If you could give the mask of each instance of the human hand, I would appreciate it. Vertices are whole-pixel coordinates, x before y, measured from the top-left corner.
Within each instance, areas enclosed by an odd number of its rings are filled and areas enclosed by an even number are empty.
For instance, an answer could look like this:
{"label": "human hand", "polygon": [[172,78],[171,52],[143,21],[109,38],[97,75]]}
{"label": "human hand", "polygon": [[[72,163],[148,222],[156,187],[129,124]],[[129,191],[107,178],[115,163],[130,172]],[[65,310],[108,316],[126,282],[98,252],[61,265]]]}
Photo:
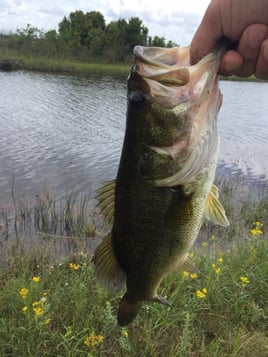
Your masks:
{"label": "human hand", "polygon": [[232,42],[236,44],[235,49],[227,50],[222,60],[219,73],[225,76],[234,74],[244,77],[253,74],[258,78],[263,79],[268,79],[268,0],[247,0],[247,6],[245,6],[244,0],[212,0],[196,33],[192,41],[190,51],[191,59],[191,63],[195,63],[210,51],[221,37],[225,36]]}

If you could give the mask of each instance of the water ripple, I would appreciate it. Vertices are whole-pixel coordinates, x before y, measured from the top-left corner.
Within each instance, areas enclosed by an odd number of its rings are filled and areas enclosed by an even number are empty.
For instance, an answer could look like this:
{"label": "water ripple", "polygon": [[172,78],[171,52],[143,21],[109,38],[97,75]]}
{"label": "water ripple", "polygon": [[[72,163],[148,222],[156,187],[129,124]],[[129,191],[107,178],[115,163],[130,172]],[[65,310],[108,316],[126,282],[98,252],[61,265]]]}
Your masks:
{"label": "water ripple", "polygon": [[[0,152],[0,194],[1,206],[10,201],[12,177],[15,175],[14,191],[17,197],[32,196],[46,188],[53,190],[60,198],[71,190],[84,193],[95,190],[100,182],[115,177],[123,140],[126,111],[126,79],[109,76],[82,76],[56,75],[18,71],[16,72],[0,72],[0,125],[1,129]],[[268,83],[220,82],[224,97],[224,101],[219,118],[219,129],[221,137],[221,147],[220,162],[227,166],[235,165],[246,173],[268,176],[268,142],[267,107]]]}

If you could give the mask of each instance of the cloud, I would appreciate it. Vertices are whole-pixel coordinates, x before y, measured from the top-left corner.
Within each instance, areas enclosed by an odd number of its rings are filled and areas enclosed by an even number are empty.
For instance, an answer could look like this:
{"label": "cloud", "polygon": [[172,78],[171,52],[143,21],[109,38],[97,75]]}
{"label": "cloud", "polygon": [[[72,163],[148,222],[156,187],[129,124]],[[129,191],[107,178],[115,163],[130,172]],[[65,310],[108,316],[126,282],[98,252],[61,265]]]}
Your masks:
{"label": "cloud", "polygon": [[10,31],[14,31],[18,28],[24,28],[29,23],[34,26],[45,30],[56,29],[59,23],[64,16],[68,16],[70,12],[78,10],[87,11],[98,11],[103,14],[107,25],[110,21],[116,21],[120,18],[129,19],[132,17],[139,17],[143,23],[149,30],[149,35],[163,37],[167,40],[171,40],[180,44],[185,44],[189,43],[200,21],[201,16],[210,0],[164,0],[138,0],[98,0],[60,0],[56,2],[53,0],[21,0],[0,0],[0,31],[6,30]]}
{"label": "cloud", "polygon": [[64,14],[65,10],[66,9],[53,5],[48,5],[50,6],[42,7],[39,9],[40,13],[48,15],[56,16],[60,15],[61,16]]}

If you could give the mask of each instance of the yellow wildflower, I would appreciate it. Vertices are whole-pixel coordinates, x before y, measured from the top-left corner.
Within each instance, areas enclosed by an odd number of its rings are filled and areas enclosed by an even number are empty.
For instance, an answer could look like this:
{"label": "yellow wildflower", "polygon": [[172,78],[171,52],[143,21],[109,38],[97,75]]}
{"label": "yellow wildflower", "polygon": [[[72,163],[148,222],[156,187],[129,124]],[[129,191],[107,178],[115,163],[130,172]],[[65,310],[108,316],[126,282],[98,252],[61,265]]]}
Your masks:
{"label": "yellow wildflower", "polygon": [[197,297],[201,299],[205,298],[207,293],[207,289],[205,288],[201,289],[203,290],[197,290],[196,293]]}
{"label": "yellow wildflower", "polygon": [[184,277],[188,277],[189,276],[189,272],[185,271],[183,271],[183,275]]}
{"label": "yellow wildflower", "polygon": [[23,299],[26,299],[27,296],[29,292],[30,291],[26,288],[22,288],[19,292],[19,293]]}
{"label": "yellow wildflower", "polygon": [[38,301],[36,301],[32,303],[32,307],[36,307],[36,306],[40,305],[40,302]]}
{"label": "yellow wildflower", "polygon": [[257,228],[252,228],[254,229],[250,229],[250,233],[255,236],[257,236],[263,234],[262,230],[261,230]]}
{"label": "yellow wildflower", "polygon": [[263,232],[261,228],[263,227],[263,224],[261,222],[257,221],[253,222],[253,224],[254,228],[252,229],[250,229],[250,233],[255,236],[257,236],[263,234]]}
{"label": "yellow wildflower", "polygon": [[69,264],[69,268],[72,270],[78,270],[80,266],[77,264],[70,262]]}
{"label": "yellow wildflower", "polygon": [[219,267],[218,268],[214,262],[212,265],[211,265],[214,270],[216,274],[219,274],[221,269]]}
{"label": "yellow wildflower", "polygon": [[264,227],[262,226],[264,225],[260,222],[258,221],[254,221],[256,222],[252,222],[254,223],[252,224],[258,228]]}
{"label": "yellow wildflower", "polygon": [[47,325],[51,322],[51,318],[47,318],[46,320],[45,318],[45,324]]}
{"label": "yellow wildflower", "polygon": [[38,276],[33,276],[32,279],[33,282],[38,283],[40,282],[40,277]]}
{"label": "yellow wildflower", "polygon": [[104,339],[105,338],[101,335],[97,335],[93,332],[85,338],[84,343],[87,347],[96,347],[102,343],[103,343]]}
{"label": "yellow wildflower", "polygon": [[193,279],[197,279],[198,278],[198,274],[194,273],[192,273],[191,275],[190,273],[190,278]]}
{"label": "yellow wildflower", "polygon": [[33,310],[36,316],[40,316],[44,314],[45,311],[40,307],[34,307]]}
{"label": "yellow wildflower", "polygon": [[219,274],[221,269],[218,267],[215,268],[215,273],[218,274]]}
{"label": "yellow wildflower", "polygon": [[223,263],[223,258],[221,257],[219,257],[218,260],[219,263]]}
{"label": "yellow wildflower", "polygon": [[25,305],[22,309],[23,312],[26,313],[28,309],[27,305],[26,307]]}
{"label": "yellow wildflower", "polygon": [[128,338],[128,331],[125,329],[122,330],[122,335],[126,338]]}
{"label": "yellow wildflower", "polygon": [[247,286],[245,285],[249,284],[249,279],[246,277],[242,276],[241,275],[240,280],[242,284],[242,286]]}

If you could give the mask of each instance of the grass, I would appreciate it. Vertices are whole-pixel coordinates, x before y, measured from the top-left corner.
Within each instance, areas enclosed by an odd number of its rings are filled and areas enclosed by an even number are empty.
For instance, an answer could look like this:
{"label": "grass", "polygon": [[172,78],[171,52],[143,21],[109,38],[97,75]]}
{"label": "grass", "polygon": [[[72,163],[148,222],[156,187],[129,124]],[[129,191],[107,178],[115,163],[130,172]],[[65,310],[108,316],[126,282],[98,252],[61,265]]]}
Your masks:
{"label": "grass", "polygon": [[[97,223],[91,224],[91,230],[81,230],[82,215],[88,224],[85,200],[69,200],[59,208],[50,198],[44,197],[28,215],[34,217],[37,210],[47,223],[45,231],[38,234],[39,243],[26,250],[21,231],[17,233],[16,240],[2,236],[0,243],[5,241],[7,266],[0,274],[0,356],[125,356],[225,357],[230,356],[247,357],[251,356],[268,357],[268,252],[267,235],[268,197],[266,189],[262,188],[261,199],[254,200],[247,196],[243,198],[236,185],[227,186],[219,182],[224,202],[231,222],[230,228],[211,228],[212,225],[205,224],[201,233],[202,239],[196,246],[192,254],[192,258],[201,271],[198,276],[181,272],[168,276],[161,285],[159,294],[167,296],[172,305],[171,309],[158,304],[144,304],[136,320],[126,328],[118,328],[116,320],[116,310],[122,293],[112,294],[100,288],[94,279],[91,258],[92,252],[86,243],[98,230]],[[70,254],[60,258],[54,253],[55,243],[60,237],[67,240],[75,233],[82,244],[74,247]],[[73,229],[69,233],[58,224],[57,231],[58,237],[53,229],[56,221],[55,216],[61,217],[57,210],[63,210],[62,221],[71,220]],[[240,204],[233,205],[239,196]],[[80,228],[74,229],[79,221]],[[17,226],[21,219],[17,216]]]}
{"label": "grass", "polygon": [[257,79],[255,76],[256,75],[252,75],[245,77],[241,77],[234,75],[228,77],[222,76],[220,76],[221,81],[222,80],[237,81],[258,82],[266,82],[266,80]]}
{"label": "grass", "polygon": [[47,72],[58,73],[91,74],[89,73],[104,74],[127,75],[129,71],[130,65],[118,64],[92,63],[82,62],[59,58],[51,58],[43,56],[38,57],[36,56],[28,56],[17,53],[13,51],[4,50],[0,55],[0,61],[7,58],[12,60],[16,63],[18,68],[27,70]]}

